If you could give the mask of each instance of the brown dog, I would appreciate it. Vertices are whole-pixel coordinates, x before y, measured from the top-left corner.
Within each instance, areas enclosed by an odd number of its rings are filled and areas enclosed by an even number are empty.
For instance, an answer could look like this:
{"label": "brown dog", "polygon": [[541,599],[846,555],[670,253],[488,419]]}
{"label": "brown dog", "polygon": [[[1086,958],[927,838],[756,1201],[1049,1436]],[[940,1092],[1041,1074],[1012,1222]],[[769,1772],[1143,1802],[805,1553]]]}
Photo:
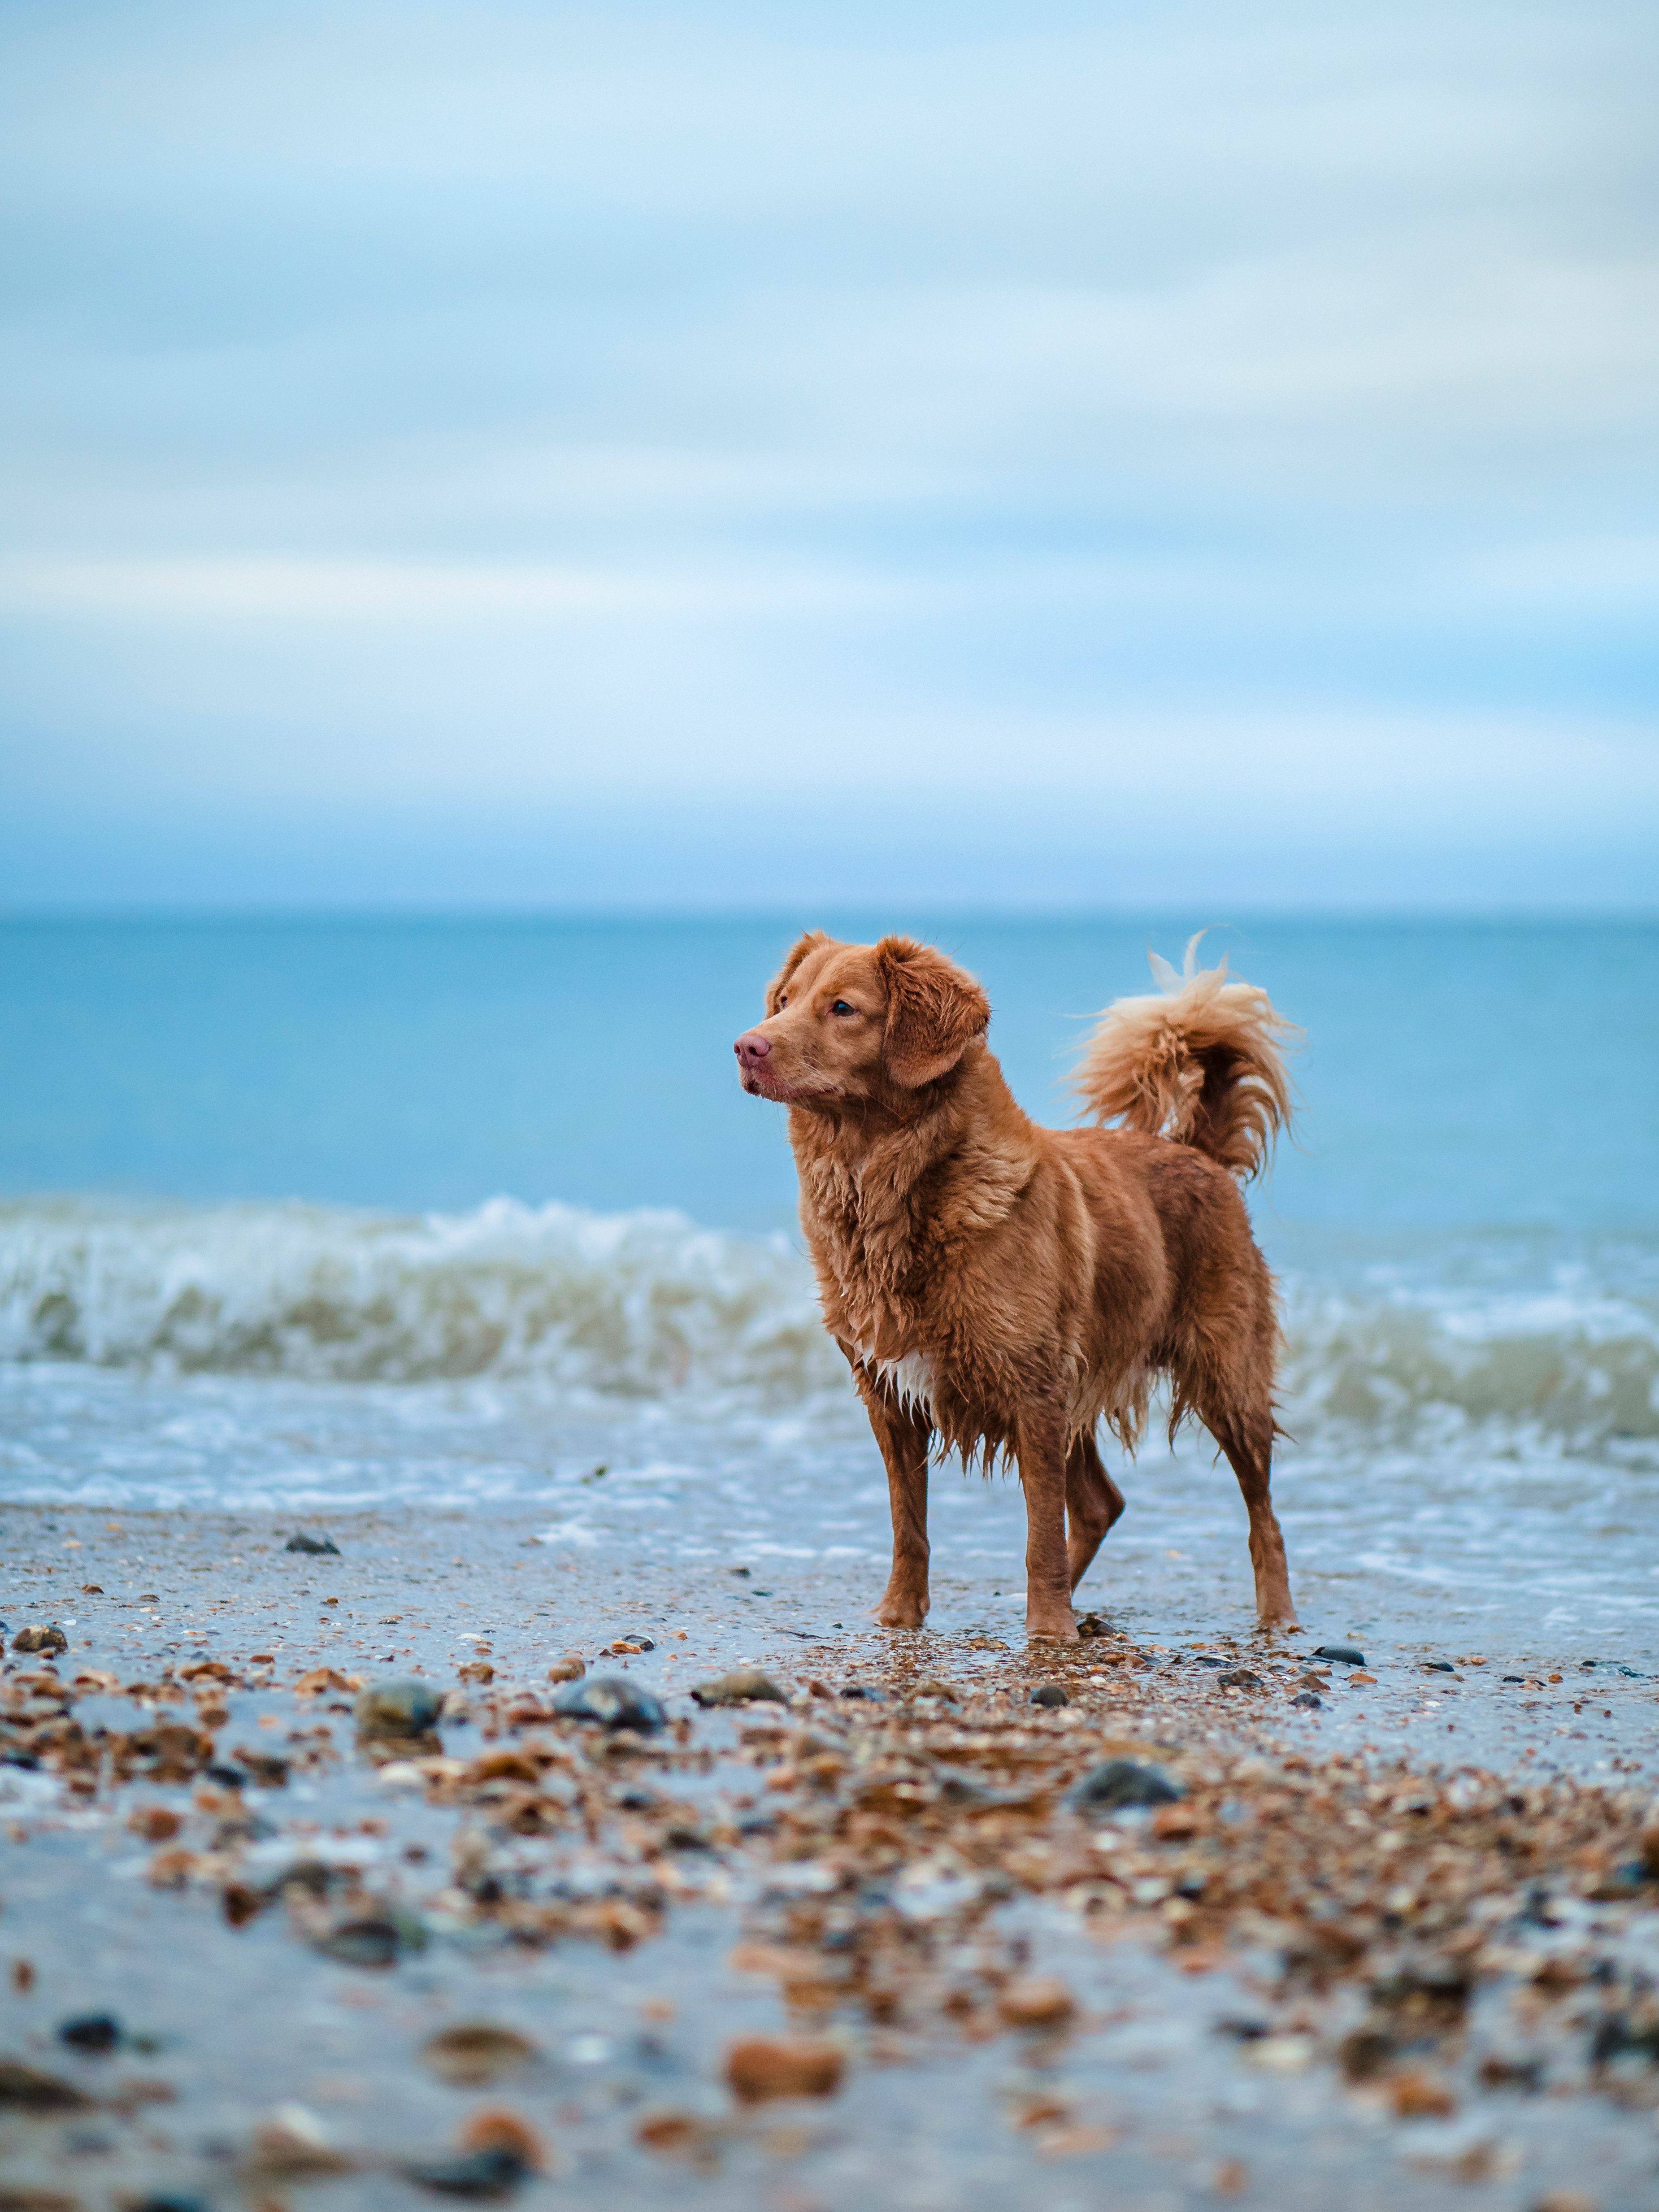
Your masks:
{"label": "brown dog", "polygon": [[787,1104],[806,1235],[828,1328],[848,1358],[888,1469],[893,1530],[892,1573],[875,1618],[885,1626],[919,1627],[928,1610],[927,1470],[932,1449],[1015,1458],[1027,1502],[1027,1634],[1068,1642],[1078,1636],[1070,1596],[1124,1505],[1094,1443],[1102,1419],[1131,1450],[1142,1432],[1152,1377],[1170,1377],[1173,1428],[1189,1413],[1207,1425],[1234,1469],[1247,1507],[1258,1614],[1264,1627],[1295,1627],[1283,1542],[1269,1497],[1277,1324],[1273,1282],[1253,1238],[1237,1179],[1254,1175],[1290,1110],[1280,1043],[1289,1030],[1261,991],[1216,970],[1176,972],[1155,958],[1162,994],[1120,1001],[1105,1014],[1081,1064],[1077,1085],[1097,1120],[1123,1124],[1054,1131],[1033,1125],[1014,1100],[985,1041],[991,1009],[978,982],[934,950],[899,936],[859,946],[814,932],[799,938],[767,993],[765,1018],[735,1043],[744,1089]]}

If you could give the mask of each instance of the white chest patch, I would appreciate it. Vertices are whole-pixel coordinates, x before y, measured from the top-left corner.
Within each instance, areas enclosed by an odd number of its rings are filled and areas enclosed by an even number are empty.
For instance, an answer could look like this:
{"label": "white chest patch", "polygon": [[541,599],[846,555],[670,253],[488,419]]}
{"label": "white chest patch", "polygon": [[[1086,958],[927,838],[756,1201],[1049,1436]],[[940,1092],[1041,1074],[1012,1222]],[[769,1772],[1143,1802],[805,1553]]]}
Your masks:
{"label": "white chest patch", "polygon": [[903,1408],[916,1404],[931,1413],[935,1377],[933,1360],[927,1353],[912,1352],[897,1358],[875,1359],[873,1345],[859,1346],[860,1358],[866,1365],[872,1368],[880,1379],[892,1386]]}

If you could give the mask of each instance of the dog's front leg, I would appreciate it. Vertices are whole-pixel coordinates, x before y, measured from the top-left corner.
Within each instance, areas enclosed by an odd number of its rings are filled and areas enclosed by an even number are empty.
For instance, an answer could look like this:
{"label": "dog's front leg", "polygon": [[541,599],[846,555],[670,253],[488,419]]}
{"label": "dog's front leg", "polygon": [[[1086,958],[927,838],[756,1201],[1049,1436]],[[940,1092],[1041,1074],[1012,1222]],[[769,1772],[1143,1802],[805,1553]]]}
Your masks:
{"label": "dog's front leg", "polygon": [[922,1625],[929,1608],[929,1546],[927,1529],[928,1462],[931,1425],[920,1407],[902,1408],[882,1383],[866,1383],[861,1374],[859,1385],[887,1471],[892,1529],[892,1565],[887,1588],[872,1616],[879,1626],[916,1629]]}
{"label": "dog's front leg", "polygon": [[1066,1518],[1067,1440],[1064,1421],[1055,1406],[1039,1401],[1020,1416],[1017,1452],[1027,1513],[1027,1638],[1069,1642],[1078,1640],[1079,1633],[1071,1601],[1072,1578],[1067,1549]]}

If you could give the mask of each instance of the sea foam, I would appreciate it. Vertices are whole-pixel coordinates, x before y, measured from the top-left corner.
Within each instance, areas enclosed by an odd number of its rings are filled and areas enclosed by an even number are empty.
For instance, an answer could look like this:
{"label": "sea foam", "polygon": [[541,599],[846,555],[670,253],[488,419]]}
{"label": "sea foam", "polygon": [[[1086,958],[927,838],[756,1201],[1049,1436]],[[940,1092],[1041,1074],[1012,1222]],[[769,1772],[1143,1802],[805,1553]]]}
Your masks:
{"label": "sea foam", "polygon": [[397,1218],[304,1205],[248,1204],[199,1208],[142,1207],[78,1200],[0,1206],[0,1357],[288,1376],[312,1380],[413,1382],[483,1375],[521,1376],[623,1395],[745,1387],[774,1396],[819,1389],[846,1370],[820,1328],[809,1271],[785,1243],[702,1230],[676,1212],[647,1210],[604,1216],[553,1203],[536,1209],[501,1198],[465,1214]]}
{"label": "sea foam", "polygon": [[[0,1358],[387,1384],[486,1376],[627,1399],[737,1395],[774,1408],[846,1384],[846,1367],[821,1328],[809,1267],[788,1242],[706,1230],[669,1211],[602,1214],[499,1199],[466,1213],[395,1218],[301,1204],[153,1207],[92,1200],[16,1200],[0,1206]],[[1659,1300],[1575,1266],[1544,1272],[1528,1285],[1286,1277],[1285,1425],[1301,1438],[1334,1431],[1402,1437],[1448,1421],[1522,1434],[1558,1449],[1650,1451],[1659,1437]]]}

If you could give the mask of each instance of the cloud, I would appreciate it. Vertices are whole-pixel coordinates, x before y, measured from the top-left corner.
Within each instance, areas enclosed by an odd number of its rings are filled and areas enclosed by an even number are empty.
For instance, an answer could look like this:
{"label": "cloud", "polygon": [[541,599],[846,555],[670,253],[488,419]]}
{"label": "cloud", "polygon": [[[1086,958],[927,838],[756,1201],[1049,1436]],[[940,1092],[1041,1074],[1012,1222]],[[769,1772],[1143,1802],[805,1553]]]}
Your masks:
{"label": "cloud", "polygon": [[[1194,853],[1224,851],[1243,781],[1282,881],[1328,884],[1334,840],[1383,886],[1401,823],[1522,893],[1555,830],[1575,856],[1552,896],[1592,895],[1607,854],[1659,832],[1653,785],[1659,594],[1659,155],[1646,110],[1656,33],[1636,5],[1318,6],[1033,9],[646,0],[625,11],[523,0],[434,3],[89,4],[0,20],[0,182],[11,208],[0,295],[0,892],[86,879],[78,837],[112,885],[150,880],[109,811],[161,790],[195,836],[168,844],[183,896],[252,797],[322,835],[329,807],[596,807],[614,825],[667,790],[786,799],[824,759],[866,787],[842,825],[848,879],[890,851],[873,801],[947,777],[973,825],[1023,823],[1003,895],[1047,896],[1046,831],[1020,793],[1072,776],[1155,819],[1140,751],[1206,763],[1183,787]],[[359,884],[380,866],[370,816],[348,833]],[[295,830],[265,874],[316,885]],[[414,830],[383,878],[409,896]]]}

